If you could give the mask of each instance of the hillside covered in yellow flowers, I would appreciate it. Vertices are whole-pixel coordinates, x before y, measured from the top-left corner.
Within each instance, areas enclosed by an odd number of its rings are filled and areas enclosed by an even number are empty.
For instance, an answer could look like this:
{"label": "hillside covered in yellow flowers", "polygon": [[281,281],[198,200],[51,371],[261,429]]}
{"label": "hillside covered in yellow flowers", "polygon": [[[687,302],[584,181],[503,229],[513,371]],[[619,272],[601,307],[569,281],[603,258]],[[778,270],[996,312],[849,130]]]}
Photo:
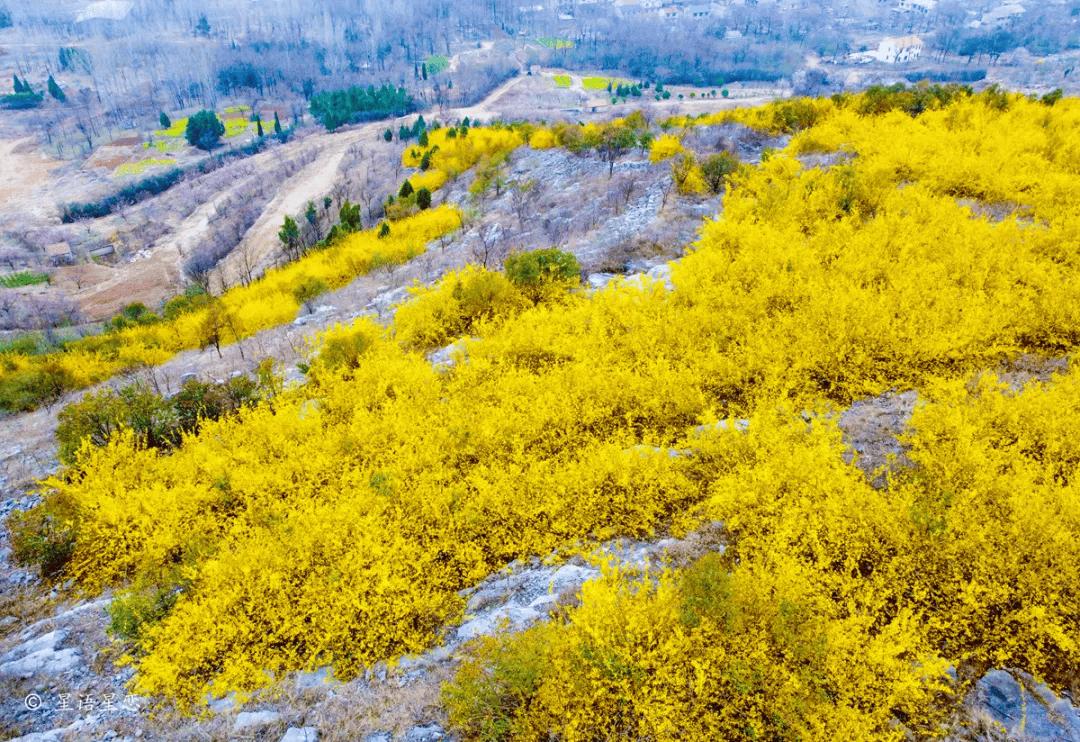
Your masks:
{"label": "hillside covered in yellow flowers", "polygon": [[[988,371],[1016,357],[1069,358],[1080,343],[1080,100],[922,88],[790,101],[698,119],[670,119],[652,133],[653,161],[670,160],[684,190],[703,189],[708,175],[678,141],[697,127],[733,122],[792,137],[785,148],[730,170],[721,214],[704,222],[697,240],[664,282],[620,279],[595,292],[554,271],[529,278],[472,266],[415,291],[387,327],[365,318],[323,334],[300,385],[272,390],[261,403],[203,425],[168,453],[123,430],[102,447],[86,442],[69,467],[43,484],[43,503],[12,522],[27,555],[62,546],[64,576],[88,596],[116,590],[139,694],[196,710],[210,697],[257,690],[293,672],[331,666],[338,679],[437,646],[466,613],[462,591],[519,558],[585,554],[609,539],[681,537],[720,522],[721,542],[694,563],[641,573],[610,563],[554,621],[470,644],[443,696],[450,723],[462,740],[901,740],[939,737],[970,684],[992,668],[1015,668],[1066,694],[1080,683],[1080,369],[1014,389]],[[383,238],[365,231],[221,300],[235,326],[216,319],[227,342],[296,314],[271,284],[316,276],[338,286],[382,259],[407,260],[461,221],[446,207],[403,218]],[[834,415],[857,399],[910,388],[921,400],[904,439],[908,453],[877,487],[851,462]],[[431,165],[409,177],[432,191],[481,160],[518,147],[574,147],[609,136],[594,126],[559,125],[472,131],[469,154],[443,130],[431,138]],[[173,323],[130,331],[132,342],[108,356],[89,338],[68,359],[7,359],[4,374],[25,374],[33,363],[69,363],[83,386],[130,362],[122,353],[167,355],[199,344],[207,314],[188,314]],[[432,367],[425,353],[456,341],[453,366]],[[406,152],[405,166],[419,168],[424,152]]]}

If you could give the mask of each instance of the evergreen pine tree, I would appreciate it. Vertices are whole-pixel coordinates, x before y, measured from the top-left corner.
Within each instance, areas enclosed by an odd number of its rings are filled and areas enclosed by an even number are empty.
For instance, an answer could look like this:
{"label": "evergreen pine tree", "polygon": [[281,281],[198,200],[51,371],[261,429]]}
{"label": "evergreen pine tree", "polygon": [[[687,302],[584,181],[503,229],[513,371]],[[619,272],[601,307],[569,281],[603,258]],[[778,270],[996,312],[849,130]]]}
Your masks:
{"label": "evergreen pine tree", "polygon": [[66,96],[56,82],[52,75],[50,75],[47,83],[48,91],[53,98],[61,102],[66,102]]}
{"label": "evergreen pine tree", "polygon": [[274,134],[280,136],[282,133],[282,129],[277,111],[275,111],[274,120]]}
{"label": "evergreen pine tree", "polygon": [[424,63],[421,68],[422,72],[422,78],[425,80],[429,79],[428,78],[428,73],[426,65],[426,63]]}
{"label": "evergreen pine tree", "polygon": [[393,138],[393,134],[391,129],[387,128],[383,135],[384,140],[387,142],[392,142]]}
{"label": "evergreen pine tree", "polygon": [[25,92],[23,83],[19,79],[16,74],[13,77],[14,93],[19,94]]}
{"label": "evergreen pine tree", "polygon": [[163,129],[167,129],[171,128],[171,120],[165,112],[161,112],[159,119],[159,124]]}
{"label": "evergreen pine tree", "polygon": [[256,124],[257,130],[257,135],[260,139],[264,137],[264,132],[260,116],[257,114],[253,116],[253,118]]}

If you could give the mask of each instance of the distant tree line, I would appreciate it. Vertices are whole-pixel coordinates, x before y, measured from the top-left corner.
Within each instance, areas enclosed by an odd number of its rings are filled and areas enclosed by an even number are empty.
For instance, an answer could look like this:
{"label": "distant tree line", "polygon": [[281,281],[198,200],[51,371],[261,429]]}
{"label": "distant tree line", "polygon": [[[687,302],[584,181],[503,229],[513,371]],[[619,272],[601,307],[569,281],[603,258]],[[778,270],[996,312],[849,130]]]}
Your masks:
{"label": "distant tree line", "polygon": [[22,110],[34,108],[40,105],[43,100],[43,95],[34,91],[31,85],[27,82],[21,81],[16,74],[13,78],[13,94],[3,96],[0,100],[3,104],[4,108],[11,110]]}
{"label": "distant tree line", "polygon": [[404,87],[396,88],[388,84],[384,84],[377,90],[372,84],[365,88],[355,86],[345,90],[327,91],[318,93],[311,98],[310,108],[312,115],[321,121],[327,130],[331,131],[344,124],[361,121],[368,121],[406,115],[415,109],[413,98]]}
{"label": "distant tree line", "polygon": [[934,71],[930,70],[909,72],[905,76],[908,81],[913,83],[925,80],[932,82],[951,82],[966,83],[977,82],[985,79],[987,73],[986,69],[963,69],[959,70]]}

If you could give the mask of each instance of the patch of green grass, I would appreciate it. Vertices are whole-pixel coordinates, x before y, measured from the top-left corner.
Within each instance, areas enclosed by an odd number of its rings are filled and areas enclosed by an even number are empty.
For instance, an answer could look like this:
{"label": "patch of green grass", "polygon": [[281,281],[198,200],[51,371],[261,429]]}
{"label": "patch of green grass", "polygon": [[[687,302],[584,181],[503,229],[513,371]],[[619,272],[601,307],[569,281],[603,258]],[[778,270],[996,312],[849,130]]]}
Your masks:
{"label": "patch of green grass", "polygon": [[557,87],[562,88],[569,88],[571,85],[571,79],[569,75],[560,74],[554,76],[554,80]]}
{"label": "patch of green grass", "polygon": [[555,38],[551,37],[537,39],[537,42],[552,49],[573,48],[573,42],[566,39]]}
{"label": "patch of green grass", "polygon": [[49,282],[51,277],[46,273],[40,273],[29,271],[22,271],[0,277],[0,286],[7,288],[15,288],[39,284]]}
{"label": "patch of green grass", "polygon": [[587,77],[582,80],[583,87],[587,90],[605,90],[610,83],[613,87],[618,83],[615,80],[604,77]]}
{"label": "patch of green grass", "polygon": [[425,63],[429,75],[433,75],[438,73],[450,66],[450,62],[445,56],[439,55],[433,55],[428,57]]}

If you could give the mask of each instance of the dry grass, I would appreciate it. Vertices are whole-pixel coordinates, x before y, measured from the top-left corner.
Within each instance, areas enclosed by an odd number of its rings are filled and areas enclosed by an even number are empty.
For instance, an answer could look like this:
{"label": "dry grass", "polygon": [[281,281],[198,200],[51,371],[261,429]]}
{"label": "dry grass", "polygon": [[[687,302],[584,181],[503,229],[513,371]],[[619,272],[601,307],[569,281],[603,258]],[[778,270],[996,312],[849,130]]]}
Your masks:
{"label": "dry grass", "polygon": [[387,682],[375,682],[371,684],[354,683],[346,686],[316,709],[310,720],[320,729],[320,742],[351,742],[373,732],[382,731],[400,735],[412,726],[436,723],[445,726],[446,718],[440,699],[441,685],[452,677],[451,668],[441,667],[429,671],[421,678],[410,681],[399,687],[399,679],[389,678]]}
{"label": "dry grass", "polygon": [[31,587],[7,587],[0,594],[0,620],[10,616],[16,618],[16,622],[0,627],[0,640],[20,632],[33,623],[55,616],[55,602],[49,599],[48,591],[44,587],[33,586]]}
{"label": "dry grass", "polygon": [[664,550],[669,566],[680,569],[691,566],[707,554],[722,551],[727,541],[727,532],[723,522],[715,521],[700,526],[682,539],[676,540]]}

